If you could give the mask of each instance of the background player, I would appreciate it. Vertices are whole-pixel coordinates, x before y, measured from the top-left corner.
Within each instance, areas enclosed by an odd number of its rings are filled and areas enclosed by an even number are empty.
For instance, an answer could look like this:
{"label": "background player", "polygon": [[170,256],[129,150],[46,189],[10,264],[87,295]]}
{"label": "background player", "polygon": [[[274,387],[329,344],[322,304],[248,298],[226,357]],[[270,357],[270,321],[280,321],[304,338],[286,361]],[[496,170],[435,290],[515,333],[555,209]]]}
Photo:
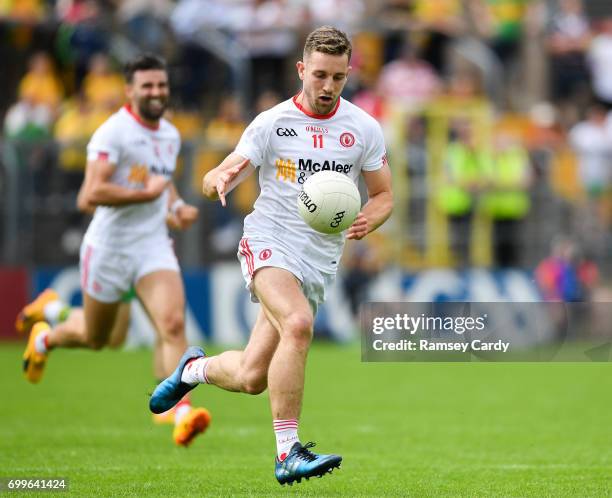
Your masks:
{"label": "background player", "polygon": [[315,475],[322,475],[340,465],[341,457],[337,455],[317,455],[308,450],[313,443],[302,445],[297,434],[303,394],[306,359],[313,333],[313,318],[318,305],[324,300],[326,287],[333,281],[344,244],[344,234],[326,235],[314,231],[300,217],[297,211],[296,198],[305,179],[326,164],[343,164],[342,171],[356,182],[361,174],[367,187],[369,199],[347,233],[349,239],[360,239],[381,225],[390,215],[392,208],[391,182],[382,132],[377,122],[363,111],[340,97],[350,69],[351,44],[345,34],[333,27],[322,27],[311,33],[305,43],[303,60],[297,63],[298,74],[303,83],[302,91],[294,97],[259,115],[247,128],[234,152],[204,178],[203,191],[210,198],[219,197],[224,206],[227,193],[258,167],[261,191],[253,212],[244,220],[244,238],[240,241],[239,256],[248,289],[261,308],[245,351],[230,351],[208,358],[199,348],[191,348],[186,352],[174,374],[159,385],[151,399],[151,411],[160,412],[169,408],[198,383],[210,383],[227,390],[256,394],[268,388],[277,443],[275,475],[280,484],[291,483]]}
{"label": "background player", "polygon": [[[166,374],[173,368],[186,346],[184,327],[185,297],[179,268],[166,227],[167,206],[182,228],[188,227],[197,218],[197,208],[184,204],[171,181],[180,147],[180,138],[177,129],[162,117],[167,106],[169,95],[168,77],[165,62],[154,56],[144,55],[126,65],[126,94],[129,103],[108,119],[94,134],[87,148],[88,162],[86,170],[91,173],[86,179],[79,200],[80,205],[96,206],[96,210],[81,247],[80,267],[84,302],[84,324],[77,314],[52,328],[44,321],[33,324],[24,358],[24,374],[29,381],[38,382],[43,374],[49,351],[56,347],[83,347],[97,350],[108,344],[120,307],[121,297],[133,284],[137,294],[159,335],[161,343],[161,365]],[[188,445],[198,433],[206,429],[211,417],[203,408],[191,409],[189,398],[184,398],[176,409],[174,439],[179,444]],[[45,304],[46,315],[61,314],[65,307],[51,300]],[[38,309],[25,307],[23,319],[30,322]]]}
{"label": "background player", "polygon": [[[71,306],[61,301],[60,297],[55,290],[48,288],[38,295],[34,301],[26,306],[19,314],[16,321],[16,330],[21,334],[28,334],[36,321],[46,321],[50,326],[54,327],[70,318],[72,329],[81,331],[85,334],[85,319],[83,307]],[[121,300],[113,327],[107,341],[106,346],[112,349],[118,349],[124,345],[129,330],[131,314],[131,304],[136,296],[136,290],[132,287],[121,296]],[[197,212],[188,205],[179,212],[168,211],[166,222],[169,228],[176,230],[187,229],[195,219]],[[83,182],[79,190],[77,198],[77,206],[80,211],[93,216],[96,206],[88,202],[89,189],[91,184],[91,169],[86,168]],[[162,342],[158,335],[155,342],[153,354],[153,373],[155,380],[155,385],[162,381],[166,374],[163,363]],[[167,412],[153,415],[153,422],[160,424],[175,424],[175,408]]]}

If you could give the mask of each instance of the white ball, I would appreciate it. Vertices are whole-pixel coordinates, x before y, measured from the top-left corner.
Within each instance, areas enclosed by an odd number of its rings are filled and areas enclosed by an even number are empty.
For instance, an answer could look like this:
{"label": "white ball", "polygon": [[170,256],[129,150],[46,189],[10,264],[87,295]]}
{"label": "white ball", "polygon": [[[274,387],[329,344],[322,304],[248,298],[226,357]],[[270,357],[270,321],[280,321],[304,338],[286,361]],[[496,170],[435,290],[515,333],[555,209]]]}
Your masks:
{"label": "white ball", "polygon": [[345,230],[351,226],[361,208],[361,199],[357,187],[349,177],[341,173],[332,171],[322,171],[314,174],[307,179],[303,185],[303,189],[298,195],[297,201],[299,213],[306,223],[319,232],[327,234],[335,234]]}

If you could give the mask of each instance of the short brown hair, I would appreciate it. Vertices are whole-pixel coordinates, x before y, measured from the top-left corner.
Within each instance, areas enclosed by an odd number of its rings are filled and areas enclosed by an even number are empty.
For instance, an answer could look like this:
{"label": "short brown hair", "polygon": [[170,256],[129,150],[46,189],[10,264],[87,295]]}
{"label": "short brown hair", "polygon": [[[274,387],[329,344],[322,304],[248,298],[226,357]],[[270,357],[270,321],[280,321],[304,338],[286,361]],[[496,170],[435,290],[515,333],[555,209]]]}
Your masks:
{"label": "short brown hair", "polygon": [[155,70],[162,70],[167,72],[167,67],[164,60],[156,55],[150,53],[146,53],[138,56],[126,64],[124,70],[124,76],[128,84],[133,82],[134,73],[138,71]]}
{"label": "short brown hair", "polygon": [[318,28],[309,34],[305,42],[303,54],[304,59],[313,52],[320,52],[333,55],[340,55],[347,54],[350,62],[352,51],[352,47],[347,35],[343,32],[331,26],[323,26]]}

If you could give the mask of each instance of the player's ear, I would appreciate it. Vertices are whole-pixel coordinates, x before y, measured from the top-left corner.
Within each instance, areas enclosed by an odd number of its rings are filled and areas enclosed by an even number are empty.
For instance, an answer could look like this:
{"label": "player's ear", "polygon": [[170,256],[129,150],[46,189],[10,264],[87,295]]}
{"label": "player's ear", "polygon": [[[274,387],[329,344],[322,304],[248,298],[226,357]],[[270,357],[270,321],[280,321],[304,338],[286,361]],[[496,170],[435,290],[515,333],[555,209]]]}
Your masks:
{"label": "player's ear", "polygon": [[296,64],[296,66],[300,80],[304,80],[304,77],[305,65],[303,61],[298,61]]}
{"label": "player's ear", "polygon": [[133,96],[133,85],[128,83],[126,83],[125,86],[125,93],[127,97],[128,100],[131,100]]}

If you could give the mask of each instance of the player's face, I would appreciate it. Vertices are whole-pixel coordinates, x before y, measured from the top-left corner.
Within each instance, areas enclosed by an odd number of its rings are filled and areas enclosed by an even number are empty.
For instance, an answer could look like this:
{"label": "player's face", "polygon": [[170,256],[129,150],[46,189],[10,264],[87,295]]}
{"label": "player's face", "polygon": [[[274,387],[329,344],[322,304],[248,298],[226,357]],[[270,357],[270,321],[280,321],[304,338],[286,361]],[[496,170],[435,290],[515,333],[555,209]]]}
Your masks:
{"label": "player's face", "polygon": [[168,104],[169,92],[168,77],[166,71],[162,70],[143,70],[134,72],[132,83],[127,86],[127,94],[133,109],[137,109],[138,114],[145,120],[155,122],[161,118]]}
{"label": "player's face", "polygon": [[346,83],[348,74],[350,70],[348,55],[333,55],[320,52],[312,52],[304,60],[297,63],[298,74],[303,83],[303,93],[305,100],[302,105],[307,104],[311,111],[318,114],[326,114],[332,111]]}

